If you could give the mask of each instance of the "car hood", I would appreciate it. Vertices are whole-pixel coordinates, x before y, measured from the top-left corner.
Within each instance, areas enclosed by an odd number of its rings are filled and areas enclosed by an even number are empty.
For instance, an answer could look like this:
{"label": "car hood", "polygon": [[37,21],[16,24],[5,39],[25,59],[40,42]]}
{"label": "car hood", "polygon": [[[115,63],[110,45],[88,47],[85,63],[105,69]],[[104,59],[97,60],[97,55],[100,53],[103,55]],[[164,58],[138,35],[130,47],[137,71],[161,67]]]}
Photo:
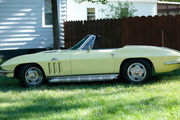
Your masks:
{"label": "car hood", "polygon": [[1,65],[0,66],[3,69],[11,69],[11,70],[16,67],[16,66],[20,64],[33,63],[37,63],[41,61],[41,62],[44,61],[49,61],[54,57],[60,54],[64,54],[64,55],[69,53],[71,51],[67,50],[51,50],[49,51],[45,51],[32,54],[18,56],[10,59],[5,62]]}

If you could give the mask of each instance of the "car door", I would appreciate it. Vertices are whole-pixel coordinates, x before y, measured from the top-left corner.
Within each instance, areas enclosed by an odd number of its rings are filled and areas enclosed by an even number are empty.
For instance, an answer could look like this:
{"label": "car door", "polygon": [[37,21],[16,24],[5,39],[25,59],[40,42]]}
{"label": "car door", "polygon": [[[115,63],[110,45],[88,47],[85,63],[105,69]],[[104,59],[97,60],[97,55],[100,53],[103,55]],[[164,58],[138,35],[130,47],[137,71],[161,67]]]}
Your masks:
{"label": "car door", "polygon": [[47,75],[50,76],[58,76],[67,75],[71,75],[71,69],[70,56],[70,52],[72,51],[66,50],[61,50],[57,51],[57,52],[53,54],[49,54],[49,56],[47,56],[49,60],[48,59],[47,70],[45,71],[48,71]]}
{"label": "car door", "polygon": [[116,58],[116,54],[114,49],[109,49],[105,50],[80,50],[71,52],[71,61],[72,71],[72,75],[87,74],[97,74],[110,73],[114,73],[114,70]]}

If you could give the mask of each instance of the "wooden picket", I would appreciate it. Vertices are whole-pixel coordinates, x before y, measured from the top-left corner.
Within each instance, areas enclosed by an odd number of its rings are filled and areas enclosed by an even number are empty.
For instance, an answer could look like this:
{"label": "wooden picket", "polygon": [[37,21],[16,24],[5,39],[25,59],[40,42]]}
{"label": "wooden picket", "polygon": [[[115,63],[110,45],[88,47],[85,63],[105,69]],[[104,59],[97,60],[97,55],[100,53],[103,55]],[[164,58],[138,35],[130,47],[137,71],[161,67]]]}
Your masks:
{"label": "wooden picket", "polygon": [[101,35],[100,43],[99,48],[117,48],[121,47],[125,45],[143,45],[162,46],[167,47],[175,49],[180,50],[180,15],[175,15],[177,16],[160,16],[162,17],[157,16],[151,17],[152,16],[144,17],[132,17],[120,19],[105,19],[101,20],[85,21],[78,21],[72,22],[74,21],[66,22],[64,23],[65,35],[65,47],[68,48],[72,46],[88,34],[94,34]]}

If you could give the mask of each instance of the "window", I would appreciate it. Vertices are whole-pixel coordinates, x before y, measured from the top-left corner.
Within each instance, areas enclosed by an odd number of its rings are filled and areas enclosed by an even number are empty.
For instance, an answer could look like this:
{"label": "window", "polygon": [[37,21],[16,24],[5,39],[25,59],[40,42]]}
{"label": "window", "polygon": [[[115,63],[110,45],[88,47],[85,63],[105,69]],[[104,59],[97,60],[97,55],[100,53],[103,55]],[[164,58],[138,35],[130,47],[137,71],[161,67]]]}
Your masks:
{"label": "window", "polygon": [[95,8],[87,8],[87,20],[94,20],[95,18]]}
{"label": "window", "polygon": [[45,26],[50,25],[52,25],[52,9],[51,0],[44,0],[44,22]]}

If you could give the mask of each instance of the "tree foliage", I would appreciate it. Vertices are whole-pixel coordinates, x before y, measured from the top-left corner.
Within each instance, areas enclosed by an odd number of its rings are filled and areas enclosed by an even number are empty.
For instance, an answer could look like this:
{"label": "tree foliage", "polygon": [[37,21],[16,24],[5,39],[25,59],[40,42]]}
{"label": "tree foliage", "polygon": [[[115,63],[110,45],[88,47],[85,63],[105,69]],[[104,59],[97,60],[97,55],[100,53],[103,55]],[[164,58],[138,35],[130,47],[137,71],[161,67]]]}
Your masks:
{"label": "tree foliage", "polygon": [[98,3],[107,4],[109,2],[106,0],[74,0],[79,3],[87,1],[90,2],[94,3]]}
{"label": "tree foliage", "polygon": [[109,18],[114,18],[112,19],[116,18],[116,19],[120,18],[133,16],[134,14],[134,13],[138,10],[134,9],[133,3],[129,2],[125,2],[121,3],[123,2],[118,2],[117,5],[112,4],[108,3],[107,6],[108,4],[108,9],[102,9],[102,12],[105,13],[106,17]]}

